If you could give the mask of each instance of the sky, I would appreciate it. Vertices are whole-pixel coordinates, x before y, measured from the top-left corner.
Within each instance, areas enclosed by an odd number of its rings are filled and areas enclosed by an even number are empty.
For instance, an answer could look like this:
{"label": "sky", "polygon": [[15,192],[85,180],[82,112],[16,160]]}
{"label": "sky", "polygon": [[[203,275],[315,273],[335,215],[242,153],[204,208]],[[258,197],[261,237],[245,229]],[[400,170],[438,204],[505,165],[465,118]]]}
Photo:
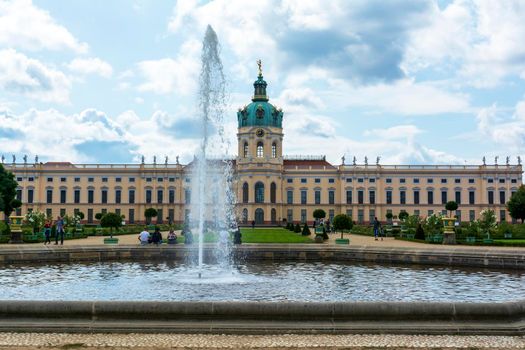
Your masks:
{"label": "sky", "polygon": [[0,151],[10,163],[14,154],[18,163],[25,154],[31,163],[38,154],[39,161],[68,161],[76,163],[135,163],[145,156],[146,162],[179,156],[182,163],[191,161],[199,144],[197,96],[202,44],[207,25],[212,25],[221,43],[221,56],[227,81],[227,104],[224,117],[226,134],[230,142],[230,154],[236,154],[236,110],[250,102],[257,73],[256,60],[261,59],[270,101],[284,111],[284,155],[326,155],[328,161],[340,165],[342,156],[363,163],[365,155],[373,163],[379,156],[381,164],[480,164],[485,156],[488,164],[504,164],[508,155],[513,165],[525,152],[525,0],[467,0],[288,0],[217,0],[213,1],[87,0],[64,1],[46,0],[0,0]]}

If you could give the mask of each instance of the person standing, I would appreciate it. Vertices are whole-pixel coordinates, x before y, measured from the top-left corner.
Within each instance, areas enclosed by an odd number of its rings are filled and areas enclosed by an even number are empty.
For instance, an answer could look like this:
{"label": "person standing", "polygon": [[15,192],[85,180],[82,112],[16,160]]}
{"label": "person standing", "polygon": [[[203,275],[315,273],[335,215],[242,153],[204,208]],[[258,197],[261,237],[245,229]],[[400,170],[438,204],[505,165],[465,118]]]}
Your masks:
{"label": "person standing", "polygon": [[140,242],[141,245],[148,245],[149,243],[150,235],[148,231],[147,231],[145,227],[141,233],[140,233],[138,238]]}
{"label": "person standing", "polygon": [[64,222],[63,220],[59,215],[55,223],[56,227],[55,244],[55,245],[59,245],[58,244],[59,237],[60,235],[61,245],[63,245],[64,237]]}
{"label": "person standing", "polygon": [[[378,235],[380,234],[381,226],[380,222],[378,220],[376,216],[373,223],[373,227],[375,240],[378,240]],[[382,241],[382,236],[381,239]]]}
{"label": "person standing", "polygon": [[51,223],[51,219],[46,219],[44,226],[44,231],[45,241],[44,245],[49,244],[51,244],[50,238],[51,232],[51,228],[52,224]]}

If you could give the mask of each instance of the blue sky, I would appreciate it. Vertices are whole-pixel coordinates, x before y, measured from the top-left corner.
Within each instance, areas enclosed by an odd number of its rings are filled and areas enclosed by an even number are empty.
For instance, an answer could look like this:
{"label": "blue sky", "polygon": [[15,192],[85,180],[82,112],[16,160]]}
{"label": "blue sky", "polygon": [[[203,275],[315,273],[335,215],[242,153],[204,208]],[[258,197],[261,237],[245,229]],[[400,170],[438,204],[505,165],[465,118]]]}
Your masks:
{"label": "blue sky", "polygon": [[199,143],[196,106],[201,44],[207,24],[212,25],[220,39],[229,95],[225,129],[231,141],[231,154],[236,153],[236,109],[250,102],[257,71],[256,60],[261,58],[271,102],[284,109],[284,154],[325,154],[329,161],[338,164],[341,157],[373,160],[380,155],[382,164],[480,164],[484,155],[491,164],[497,155],[501,165],[509,155],[512,163],[525,154],[525,2],[490,0],[427,1],[423,0],[369,1],[340,1],[308,0],[125,1],[80,0],[72,1],[30,0],[10,1],[0,0],[0,151],[9,161],[14,153],[20,161],[25,153],[32,160],[36,154],[43,161],[57,161],[118,163],[138,162],[143,154],[147,160],[181,157],[183,163],[192,158]]}

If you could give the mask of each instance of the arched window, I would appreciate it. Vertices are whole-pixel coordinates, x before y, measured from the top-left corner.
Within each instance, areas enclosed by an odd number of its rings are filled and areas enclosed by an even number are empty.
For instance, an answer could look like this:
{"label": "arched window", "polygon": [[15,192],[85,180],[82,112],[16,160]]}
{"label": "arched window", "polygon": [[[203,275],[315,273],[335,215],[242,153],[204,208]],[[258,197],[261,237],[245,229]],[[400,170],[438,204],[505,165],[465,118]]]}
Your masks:
{"label": "arched window", "polygon": [[262,208],[257,208],[255,211],[255,221],[257,225],[264,224],[264,212]]}
{"label": "arched window", "polygon": [[270,199],[271,203],[276,203],[276,185],[273,181],[271,184],[270,193]]}
{"label": "arched window", "polygon": [[255,185],[255,202],[258,203],[264,203],[264,184],[261,182],[257,182]]}
{"label": "arched window", "polygon": [[274,224],[277,222],[276,217],[276,210],[277,209],[273,208],[271,210],[271,223]]}
{"label": "arched window", "polygon": [[248,203],[249,199],[249,187],[247,182],[246,181],[243,185],[242,195],[243,201],[243,203]]}
{"label": "arched window", "polygon": [[257,145],[257,150],[256,154],[258,158],[260,158],[264,156],[263,144],[262,142],[258,142]]}
{"label": "arched window", "polygon": [[244,208],[242,212],[242,220],[243,224],[246,224],[248,221],[248,212],[247,208]]}
{"label": "arched window", "polygon": [[243,152],[244,158],[248,157],[248,144],[249,143],[245,142],[243,148]]}
{"label": "arched window", "polygon": [[272,145],[271,152],[272,152],[271,155],[272,153],[272,158],[276,158],[277,156],[277,147],[275,141]]}

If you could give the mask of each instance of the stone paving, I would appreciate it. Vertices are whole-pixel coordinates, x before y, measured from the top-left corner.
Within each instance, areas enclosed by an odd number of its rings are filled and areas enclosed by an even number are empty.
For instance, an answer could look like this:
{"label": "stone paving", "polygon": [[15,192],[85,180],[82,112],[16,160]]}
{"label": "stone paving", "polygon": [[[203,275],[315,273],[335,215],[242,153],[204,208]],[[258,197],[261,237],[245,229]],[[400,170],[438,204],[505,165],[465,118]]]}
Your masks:
{"label": "stone paving", "polygon": [[69,334],[53,333],[49,334],[41,333],[0,333],[0,349],[17,349],[50,348],[71,349],[104,348],[108,349],[123,348],[158,349],[253,349],[364,349],[445,349],[525,349],[525,337],[487,336],[430,336],[408,335],[240,335],[207,335],[185,334]]}

